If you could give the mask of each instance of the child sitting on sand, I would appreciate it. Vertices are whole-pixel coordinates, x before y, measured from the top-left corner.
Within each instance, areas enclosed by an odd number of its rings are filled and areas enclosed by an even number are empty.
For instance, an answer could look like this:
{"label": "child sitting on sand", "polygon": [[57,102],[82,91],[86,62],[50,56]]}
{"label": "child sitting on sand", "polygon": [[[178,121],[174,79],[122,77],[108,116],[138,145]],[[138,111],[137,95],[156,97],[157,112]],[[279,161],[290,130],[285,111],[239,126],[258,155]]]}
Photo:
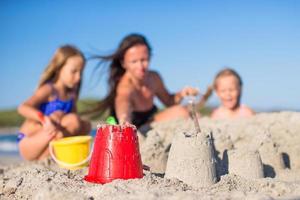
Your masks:
{"label": "child sitting on sand", "polygon": [[81,78],[85,63],[85,59],[82,53],[74,47],[69,45],[66,45],[59,48],[55,53],[52,59],[42,75],[37,89],[31,97],[19,106],[18,111],[20,114],[26,118],[20,129],[18,137],[20,153],[25,160],[35,160],[44,158],[49,155],[47,147],[50,141],[63,137],[89,133],[91,128],[89,122],[81,120],[76,112],[76,102],[79,94],[81,82]]}
{"label": "child sitting on sand", "polygon": [[216,119],[229,119],[242,117],[246,117],[254,115],[254,111],[252,111],[249,107],[240,104],[241,93],[242,87],[242,82],[241,78],[235,70],[227,68],[218,73],[215,78],[214,83],[214,87],[215,91],[221,102],[221,106],[214,110],[211,115],[211,118]]}

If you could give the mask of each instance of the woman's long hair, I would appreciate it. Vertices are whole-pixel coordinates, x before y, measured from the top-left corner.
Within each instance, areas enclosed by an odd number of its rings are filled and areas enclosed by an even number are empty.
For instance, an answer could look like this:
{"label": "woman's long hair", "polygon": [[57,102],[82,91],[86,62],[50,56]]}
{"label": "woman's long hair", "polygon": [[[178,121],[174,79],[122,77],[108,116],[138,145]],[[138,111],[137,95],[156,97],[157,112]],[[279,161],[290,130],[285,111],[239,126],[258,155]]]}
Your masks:
{"label": "woman's long hair", "polygon": [[[65,45],[60,47],[59,47],[54,54],[50,62],[42,74],[38,85],[38,88],[45,84],[46,83],[51,82],[55,83],[57,81],[59,73],[69,58],[74,56],[78,56],[82,57],[82,58],[85,63],[85,59],[82,53],[76,47],[69,45]],[[81,79],[80,81],[76,92],[77,96],[79,95],[81,83]]]}
{"label": "woman's long hair", "polygon": [[108,108],[111,113],[114,109],[114,105],[116,94],[116,90],[119,82],[121,78],[124,74],[125,70],[122,65],[123,59],[124,61],[124,56],[128,49],[129,49],[134,46],[139,45],[144,45],[147,47],[150,58],[151,56],[151,48],[147,40],[143,35],[137,34],[130,34],[123,38],[123,39],[120,43],[117,49],[113,54],[105,56],[100,56],[102,55],[91,57],[94,58],[99,59],[100,61],[97,66],[97,68],[102,66],[103,64],[108,63],[109,65],[108,87],[109,87],[107,96],[99,102],[97,106],[90,111],[89,112],[96,112],[104,113]]}

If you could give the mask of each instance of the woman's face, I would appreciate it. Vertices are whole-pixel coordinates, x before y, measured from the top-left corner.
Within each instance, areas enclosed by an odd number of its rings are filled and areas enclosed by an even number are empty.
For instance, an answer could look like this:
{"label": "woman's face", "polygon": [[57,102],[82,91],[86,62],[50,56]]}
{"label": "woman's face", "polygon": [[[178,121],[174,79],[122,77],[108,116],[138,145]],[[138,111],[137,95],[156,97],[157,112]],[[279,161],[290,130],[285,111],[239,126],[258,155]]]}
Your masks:
{"label": "woman's face", "polygon": [[234,109],[239,104],[240,94],[240,87],[238,83],[238,81],[236,77],[232,75],[227,76],[219,77],[216,82],[216,92],[223,106],[229,109]]}
{"label": "woman's face", "polygon": [[124,55],[123,66],[126,71],[126,73],[128,73],[133,77],[139,80],[143,80],[145,77],[147,73],[149,64],[149,54],[147,46],[142,44],[138,44],[128,49]]}

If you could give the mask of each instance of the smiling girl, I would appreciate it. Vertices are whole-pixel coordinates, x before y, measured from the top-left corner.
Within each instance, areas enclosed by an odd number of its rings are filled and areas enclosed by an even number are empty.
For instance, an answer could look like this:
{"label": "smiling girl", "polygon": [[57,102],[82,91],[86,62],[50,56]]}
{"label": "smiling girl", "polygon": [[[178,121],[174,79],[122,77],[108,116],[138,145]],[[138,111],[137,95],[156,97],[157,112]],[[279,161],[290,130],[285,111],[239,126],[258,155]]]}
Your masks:
{"label": "smiling girl", "polygon": [[241,78],[235,70],[227,68],[218,73],[215,78],[214,83],[214,88],[219,99],[221,103],[219,107],[212,112],[211,118],[216,119],[228,119],[244,117],[248,117],[254,115],[254,111],[245,105],[241,105],[240,103],[242,87],[242,82]]}

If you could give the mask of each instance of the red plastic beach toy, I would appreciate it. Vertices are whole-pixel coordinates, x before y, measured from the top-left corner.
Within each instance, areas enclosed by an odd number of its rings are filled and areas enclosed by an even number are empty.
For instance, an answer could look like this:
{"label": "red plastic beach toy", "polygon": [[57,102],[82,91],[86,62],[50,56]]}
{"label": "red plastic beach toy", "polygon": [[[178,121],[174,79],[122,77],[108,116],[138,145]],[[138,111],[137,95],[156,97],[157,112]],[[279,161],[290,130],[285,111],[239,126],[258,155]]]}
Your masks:
{"label": "red plastic beach toy", "polygon": [[140,152],[139,151],[139,147],[138,138],[136,132],[136,127],[132,125],[104,125],[98,128],[95,140],[93,152],[89,168],[89,173],[84,179],[89,182],[98,183],[104,184],[116,179],[124,179],[143,178],[143,172]]}

